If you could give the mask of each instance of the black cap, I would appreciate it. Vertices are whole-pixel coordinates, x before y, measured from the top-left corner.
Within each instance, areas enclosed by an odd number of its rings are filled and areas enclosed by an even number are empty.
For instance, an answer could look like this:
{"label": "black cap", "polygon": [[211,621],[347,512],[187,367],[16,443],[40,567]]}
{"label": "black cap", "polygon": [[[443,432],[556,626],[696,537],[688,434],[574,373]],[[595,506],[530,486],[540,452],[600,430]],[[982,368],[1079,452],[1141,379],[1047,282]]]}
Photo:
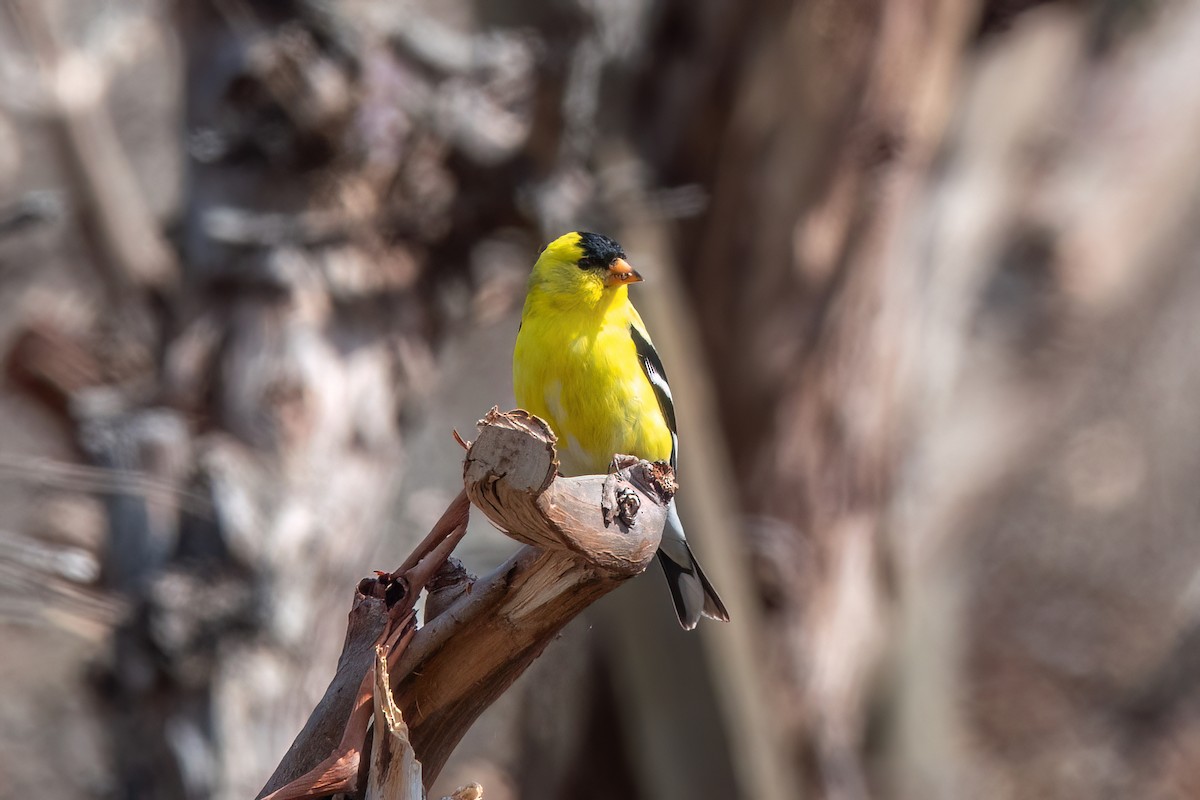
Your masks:
{"label": "black cap", "polygon": [[626,254],[618,243],[605,235],[589,232],[580,232],[580,247],[584,253],[577,266],[584,269],[603,267],[607,267],[619,258],[625,258]]}

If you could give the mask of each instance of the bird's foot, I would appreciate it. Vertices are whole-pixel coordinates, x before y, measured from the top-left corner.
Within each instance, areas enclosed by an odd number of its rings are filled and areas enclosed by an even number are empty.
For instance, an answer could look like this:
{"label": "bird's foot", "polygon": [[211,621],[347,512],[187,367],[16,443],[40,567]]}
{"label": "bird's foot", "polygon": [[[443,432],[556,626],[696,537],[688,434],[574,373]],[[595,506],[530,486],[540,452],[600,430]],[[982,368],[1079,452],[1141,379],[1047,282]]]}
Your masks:
{"label": "bird's foot", "polygon": [[621,454],[615,454],[612,459],[609,466],[609,473],[615,473],[633,466],[637,464],[640,460],[637,456]]}
{"label": "bird's foot", "polygon": [[621,486],[622,478],[618,473],[639,463],[640,459],[629,455],[616,454],[610,463],[608,475],[603,485],[601,505],[602,515],[606,526],[610,526],[614,519],[619,519],[627,527],[631,526],[640,506],[640,500],[636,492],[628,486]]}
{"label": "bird's foot", "polygon": [[636,491],[629,487],[622,487],[617,493],[616,499],[617,505],[617,516],[627,529],[632,527],[636,516],[640,508],[640,499]]}

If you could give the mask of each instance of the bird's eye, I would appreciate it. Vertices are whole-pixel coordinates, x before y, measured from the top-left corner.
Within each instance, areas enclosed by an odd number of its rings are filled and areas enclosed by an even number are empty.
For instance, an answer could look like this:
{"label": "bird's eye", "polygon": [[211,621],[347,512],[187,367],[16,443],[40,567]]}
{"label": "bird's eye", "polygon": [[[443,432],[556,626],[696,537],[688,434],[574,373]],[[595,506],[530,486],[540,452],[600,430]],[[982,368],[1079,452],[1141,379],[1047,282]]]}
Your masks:
{"label": "bird's eye", "polygon": [[583,270],[591,269],[597,266],[597,260],[592,257],[584,257],[579,259],[577,266]]}

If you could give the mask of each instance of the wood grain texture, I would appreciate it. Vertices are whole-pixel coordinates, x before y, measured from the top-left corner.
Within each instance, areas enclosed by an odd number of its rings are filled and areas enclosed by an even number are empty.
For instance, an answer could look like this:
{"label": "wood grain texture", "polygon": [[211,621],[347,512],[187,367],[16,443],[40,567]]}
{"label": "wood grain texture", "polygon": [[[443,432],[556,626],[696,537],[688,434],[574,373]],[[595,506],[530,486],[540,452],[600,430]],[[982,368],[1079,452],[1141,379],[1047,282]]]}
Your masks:
{"label": "wood grain texture", "polygon": [[[503,532],[527,545],[473,587],[419,632],[393,672],[400,707],[410,726],[413,744],[424,766],[426,786],[430,785],[457,742],[480,713],[508,687],[572,618],[625,580],[643,572],[656,553],[674,483],[672,472],[664,466],[637,461],[610,476],[559,477],[553,435],[543,421],[522,411],[501,413],[493,409],[481,423],[479,436],[470,447],[463,467],[467,495]],[[617,516],[605,524],[606,496],[636,497],[637,510],[627,522]]]}
{"label": "wood grain texture", "polygon": [[657,536],[649,537],[647,528],[662,525],[661,515],[650,509],[629,524],[616,511],[617,500],[623,496],[639,507],[648,499],[651,506],[667,503],[674,491],[673,474],[664,466],[634,461],[613,476],[556,477],[558,465],[553,446],[556,439],[544,421],[521,410],[502,414],[494,408],[481,423],[480,437],[471,448],[464,465],[464,479],[470,500],[510,537],[534,546],[569,550],[599,570],[616,575],[637,575],[647,566],[657,548]]}
{"label": "wood grain texture", "polygon": [[[558,476],[553,436],[544,422],[522,411],[500,413],[494,408],[480,424],[480,436],[469,448],[464,464],[464,490],[400,569],[360,582],[347,634],[343,663],[322,701],[263,793],[297,774],[325,781],[324,765],[358,763],[366,736],[366,718],[338,700],[359,698],[371,666],[362,659],[391,637],[397,617],[408,618],[420,592],[427,586],[440,599],[436,606],[426,605],[426,625],[387,653],[387,680],[375,675],[375,708],[386,717],[393,757],[382,756],[377,738],[370,762],[356,780],[371,793],[413,777],[405,756],[407,743],[418,758],[425,787],[429,788],[455,746],[482,711],[504,692],[572,618],[600,597],[645,569],[656,552],[675,484],[668,466],[624,458],[614,474],[564,478]],[[492,573],[476,580],[448,556],[465,528],[465,497],[471,498],[505,533],[526,544]],[[304,779],[295,779],[279,797],[308,797]],[[407,724],[407,733],[399,735],[400,720]]]}
{"label": "wood grain texture", "polygon": [[387,617],[385,600],[356,591],[348,619],[345,642],[336,672],[318,706],[263,789],[263,794],[273,791],[295,779],[323,758],[337,746],[347,719],[351,713],[360,683],[374,656],[374,643],[384,631]]}
{"label": "wood grain texture", "polygon": [[413,752],[407,726],[393,699],[389,683],[386,654],[382,648],[376,648],[374,684],[374,733],[365,800],[425,800],[421,777],[422,769]]}

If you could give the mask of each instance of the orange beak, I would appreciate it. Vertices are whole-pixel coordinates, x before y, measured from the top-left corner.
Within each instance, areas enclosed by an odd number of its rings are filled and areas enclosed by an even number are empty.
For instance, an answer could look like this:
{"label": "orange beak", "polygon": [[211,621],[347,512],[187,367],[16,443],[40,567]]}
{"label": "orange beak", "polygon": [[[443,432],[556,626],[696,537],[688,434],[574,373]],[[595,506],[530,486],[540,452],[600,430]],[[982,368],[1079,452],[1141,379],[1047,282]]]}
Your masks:
{"label": "orange beak", "polygon": [[611,287],[639,282],[643,281],[643,277],[636,271],[622,258],[617,258],[608,268],[608,273],[605,279],[606,286]]}

